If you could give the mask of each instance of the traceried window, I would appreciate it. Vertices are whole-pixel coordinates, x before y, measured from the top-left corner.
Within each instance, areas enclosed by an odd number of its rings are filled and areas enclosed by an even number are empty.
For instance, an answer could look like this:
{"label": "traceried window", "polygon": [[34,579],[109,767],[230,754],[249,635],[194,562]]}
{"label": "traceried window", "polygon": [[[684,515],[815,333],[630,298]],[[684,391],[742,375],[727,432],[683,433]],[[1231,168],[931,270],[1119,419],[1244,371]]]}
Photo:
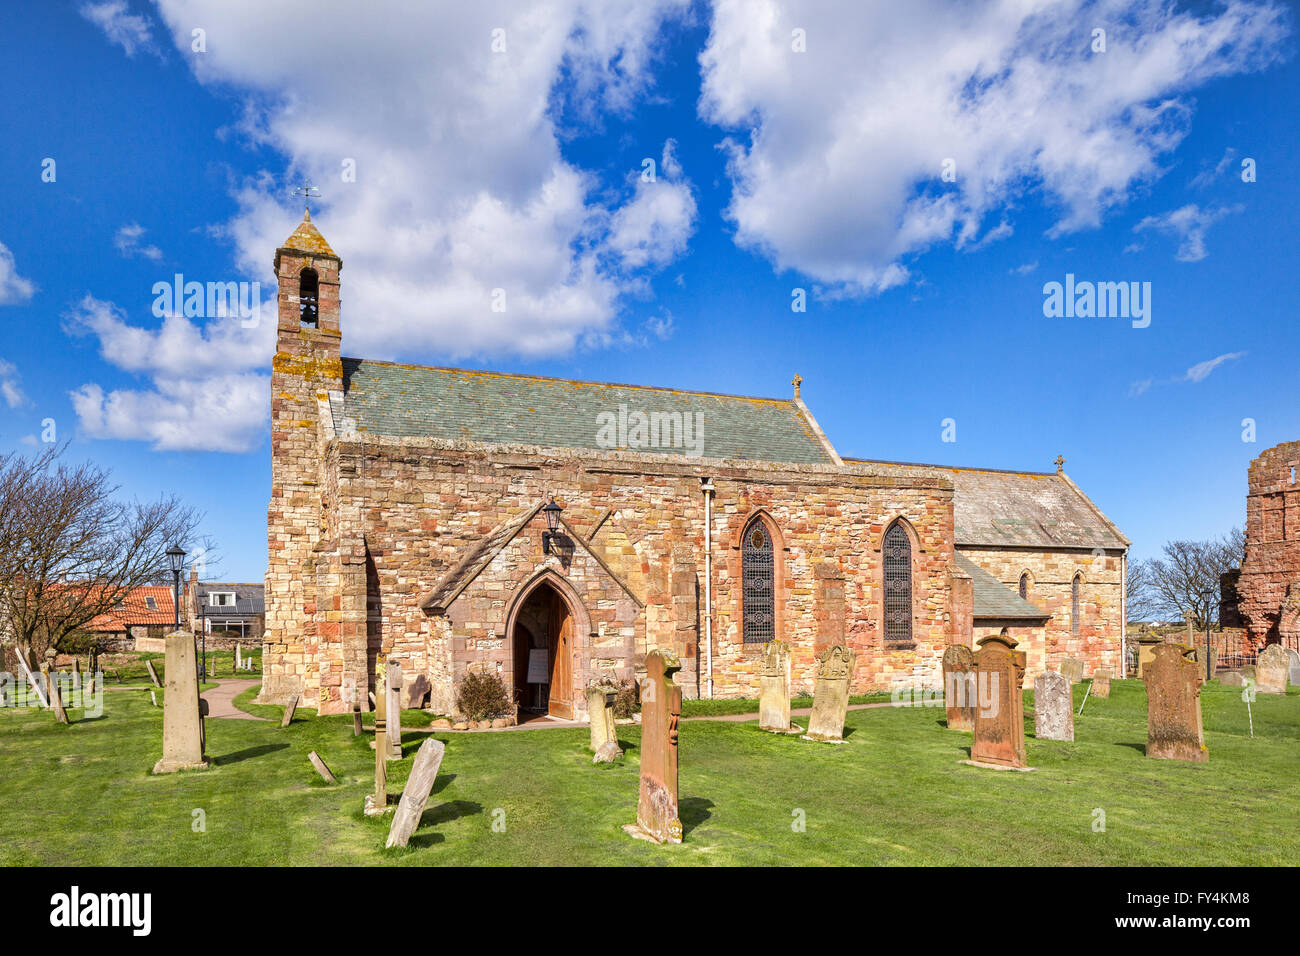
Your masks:
{"label": "traceried window", "polygon": [[1029,595],[1030,585],[1030,578],[1028,572],[1024,572],[1019,579],[1019,596],[1023,599],[1027,599]]}
{"label": "traceried window", "polygon": [[1071,602],[1071,632],[1072,636],[1078,636],[1080,625],[1080,608],[1081,576],[1077,575],[1073,579],[1072,583]]}
{"label": "traceried window", "polygon": [[773,539],[762,521],[756,518],[746,527],[742,542],[743,643],[765,643],[775,638],[775,559]]}
{"label": "traceried window", "polygon": [[310,268],[304,268],[300,274],[299,302],[300,312],[300,326],[305,327],[318,327],[318,276],[315,270]]}
{"label": "traceried window", "polygon": [[903,642],[912,640],[912,565],[911,542],[905,529],[896,522],[886,532],[883,543],[884,627],[886,641]]}

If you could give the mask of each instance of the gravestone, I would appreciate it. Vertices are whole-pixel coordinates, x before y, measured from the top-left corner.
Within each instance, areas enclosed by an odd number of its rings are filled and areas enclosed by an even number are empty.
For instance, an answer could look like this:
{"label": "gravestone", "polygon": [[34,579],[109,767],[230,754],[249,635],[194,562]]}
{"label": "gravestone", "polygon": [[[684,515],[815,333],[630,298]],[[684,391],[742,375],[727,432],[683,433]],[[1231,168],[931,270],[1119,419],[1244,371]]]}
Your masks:
{"label": "gravestone", "polygon": [[[1206,644],[1197,644],[1190,657],[1201,665],[1202,674],[1205,672],[1205,662],[1207,651]],[[1208,650],[1210,662],[1210,673],[1214,673],[1217,669],[1217,650],[1212,645]]]}
{"label": "gravestone", "polygon": [[158,707],[158,704],[156,696],[156,691],[150,688],[151,702],[153,707]]}
{"label": "gravestone", "polygon": [[948,729],[966,731],[972,731],[975,700],[974,677],[974,654],[968,646],[958,644],[948,646],[943,654],[942,663],[945,703]]}
{"label": "gravestone", "polygon": [[1288,668],[1288,679],[1290,684],[1300,686],[1300,653],[1293,649],[1288,648],[1286,651],[1289,663]]}
{"label": "gravestone", "polygon": [[295,694],[290,698],[285,707],[282,718],[281,727],[288,727],[293,719],[299,699],[299,695]]}
{"label": "gravestone", "polygon": [[1228,671],[1219,676],[1219,682],[1221,686],[1238,687],[1242,687],[1246,686],[1246,677],[1239,671]]}
{"label": "gravestone", "polygon": [[1284,648],[1278,644],[1273,644],[1266,647],[1258,656],[1256,668],[1257,692],[1285,696],[1290,668],[1290,660]]}
{"label": "gravestone", "polygon": [[622,754],[617,743],[617,733],[614,715],[614,706],[618,691],[617,687],[607,681],[600,681],[589,686],[586,693],[590,730],[590,747],[594,754],[600,754],[607,744],[613,743],[616,753],[611,755],[608,749],[604,751],[611,759]]}
{"label": "gravestone", "polygon": [[1186,658],[1184,645],[1163,644],[1155,649],[1155,656],[1143,676],[1148,698],[1148,737],[1146,752],[1147,757],[1202,762],[1208,761],[1208,752],[1204,744],[1200,695],[1203,676],[1197,663]]}
{"label": "gravestone", "polygon": [[41,666],[41,673],[48,692],[51,707],[54,711],[57,722],[64,724],[70,723],[63,705],[62,690],[57,673],[51,673],[49,665],[44,662]]}
{"label": "gravestone", "polygon": [[792,729],[790,710],[790,688],[791,670],[790,649],[788,643],[773,639],[765,644],[759,666],[760,699],[759,726],[762,730],[778,733],[790,733]]}
{"label": "gravestone", "polygon": [[308,755],[309,759],[321,777],[328,783],[333,784],[338,782],[337,779],[324,762],[315,751],[311,751]]}
{"label": "gravestone", "polygon": [[646,676],[642,684],[642,728],[640,782],[636,824],[623,826],[625,831],[634,837],[657,843],[681,843],[683,834],[678,805],[678,727],[681,709],[682,692],[672,679],[681,666],[677,657],[669,652],[655,650],[645,657]]}
{"label": "gravestone", "polygon": [[431,737],[423,742],[417,752],[410,775],[401,795],[390,829],[385,847],[407,846],[410,837],[418,826],[435,782],[445,751],[445,744]]}
{"label": "gravestone", "polygon": [[1145,634],[1137,639],[1139,651],[1138,658],[1138,671],[1136,675],[1140,678],[1145,676],[1145,667],[1154,660],[1154,650],[1165,641],[1157,635]]}
{"label": "gravestone", "polygon": [[418,673],[416,676],[406,681],[401,688],[402,709],[421,709],[431,692],[431,684],[426,675]]}
{"label": "gravestone", "polygon": [[153,773],[159,774],[191,769],[207,769],[210,761],[204,753],[204,741],[202,711],[196,667],[196,655],[193,635],[184,631],[177,631],[165,636],[165,671],[167,676],[164,703],[163,755],[153,769]]}
{"label": "gravestone", "polygon": [[241,646],[236,642],[234,650],[234,666],[236,670],[242,667]]}
{"label": "gravestone", "polygon": [[157,674],[152,659],[145,661],[146,670],[152,682],[155,687],[162,687],[162,685]]}
{"label": "gravestone", "polygon": [[976,695],[971,762],[978,765],[1020,769],[1026,769],[1022,684],[1026,667],[1026,652],[1016,650],[1018,643],[1003,630],[1003,634],[981,638],[974,656]]}
{"label": "gravestone", "polygon": [[361,708],[359,703],[353,704],[353,730],[354,736],[360,736],[363,731]]}
{"label": "gravestone", "polygon": [[814,701],[807,733],[801,739],[832,743],[843,743],[843,730],[848,704],[850,682],[857,655],[844,645],[836,644],[826,649],[817,659],[817,672],[814,690]]}
{"label": "gravestone", "polygon": [[1083,680],[1085,665],[1083,660],[1076,658],[1066,658],[1062,663],[1060,667],[1060,674],[1068,679],[1071,684],[1079,683]]}
{"label": "gravestone", "polygon": [[403,681],[401,662],[390,660],[388,664],[387,683],[389,698],[387,702],[387,735],[389,759],[398,760],[402,759],[401,727],[401,693]]}
{"label": "gravestone", "polygon": [[373,792],[365,797],[364,811],[365,815],[378,815],[386,813],[391,810],[387,800],[387,786],[386,767],[388,747],[386,736],[387,731],[386,724],[388,694],[386,686],[386,673],[387,669],[384,657],[380,655],[376,660],[375,671],[375,689],[372,696],[375,707],[374,713],[375,783]]}
{"label": "gravestone", "polygon": [[1099,669],[1094,672],[1093,681],[1091,687],[1090,695],[1096,697],[1104,699],[1109,698],[1111,686],[1112,672],[1108,669]]}
{"label": "gravestone", "polygon": [[1074,738],[1072,684],[1067,675],[1045,671],[1034,680],[1035,735],[1037,739],[1073,742]]}
{"label": "gravestone", "polygon": [[79,658],[74,658],[72,676],[72,688],[73,692],[79,695],[83,688],[82,672],[80,666]]}

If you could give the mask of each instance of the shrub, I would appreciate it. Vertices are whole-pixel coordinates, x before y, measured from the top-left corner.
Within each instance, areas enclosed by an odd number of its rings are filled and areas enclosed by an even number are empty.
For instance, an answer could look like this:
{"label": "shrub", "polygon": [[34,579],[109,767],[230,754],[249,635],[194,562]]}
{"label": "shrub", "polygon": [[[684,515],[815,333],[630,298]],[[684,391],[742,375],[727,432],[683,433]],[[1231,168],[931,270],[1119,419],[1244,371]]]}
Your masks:
{"label": "shrub", "polygon": [[614,705],[614,716],[618,719],[626,719],[631,717],[641,709],[637,684],[633,681],[624,681],[619,684],[619,689]]}
{"label": "shrub", "polygon": [[458,686],[456,703],[458,710],[469,720],[482,720],[506,716],[513,710],[513,702],[512,695],[497,674],[471,671]]}

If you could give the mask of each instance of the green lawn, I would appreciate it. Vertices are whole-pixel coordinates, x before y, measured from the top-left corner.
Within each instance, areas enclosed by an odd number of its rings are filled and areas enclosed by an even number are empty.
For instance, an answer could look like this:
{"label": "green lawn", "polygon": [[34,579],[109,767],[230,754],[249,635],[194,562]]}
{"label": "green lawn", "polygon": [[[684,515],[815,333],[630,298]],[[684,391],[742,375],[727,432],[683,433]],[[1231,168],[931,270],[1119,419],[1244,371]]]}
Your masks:
{"label": "green lawn", "polygon": [[[619,727],[628,755],[622,765],[592,766],[584,729],[438,735],[449,747],[435,791],[410,848],[383,851],[387,821],[363,818],[360,807],[372,781],[373,755],[365,738],[352,738],[350,717],[319,718],[302,710],[288,730],[270,722],[208,720],[213,771],[154,777],[148,772],[160,754],[162,714],[143,691],[109,691],[102,718],[58,726],[49,713],[25,709],[0,710],[0,864],[88,865],[449,864],[1156,864],[1295,864],[1300,848],[1300,697],[1260,697],[1254,705],[1255,739],[1250,739],[1240,690],[1209,685],[1203,693],[1210,763],[1194,765],[1145,758],[1145,689],[1136,681],[1114,681],[1110,700],[1089,699],[1073,744],[1035,741],[1027,719],[1029,774],[966,767],[970,735],[946,730],[940,708],[883,708],[850,712],[846,745],[832,746],[762,733],[751,723],[684,721],[680,733],[682,846],[658,847],[628,838],[620,829],[636,815],[639,727]],[[406,760],[389,764],[390,792],[399,793],[428,715],[407,712]],[[306,758],[314,748],[341,779],[338,787],[323,786]],[[248,705],[247,710],[278,719],[280,708]],[[1094,832],[1095,808],[1105,812],[1106,832]],[[194,832],[201,815],[207,832]]]}

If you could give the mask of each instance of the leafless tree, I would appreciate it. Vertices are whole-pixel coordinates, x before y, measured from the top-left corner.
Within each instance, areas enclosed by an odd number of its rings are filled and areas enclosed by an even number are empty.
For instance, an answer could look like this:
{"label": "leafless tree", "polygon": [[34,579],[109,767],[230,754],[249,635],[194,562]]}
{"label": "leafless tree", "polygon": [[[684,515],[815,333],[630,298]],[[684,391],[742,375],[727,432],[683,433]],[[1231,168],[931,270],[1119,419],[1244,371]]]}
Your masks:
{"label": "leafless tree", "polygon": [[1172,618],[1182,617],[1201,627],[1217,617],[1220,589],[1220,575],[1239,566],[1244,553],[1245,535],[1241,529],[1236,528],[1219,539],[1196,541],[1179,540],[1166,543],[1160,556],[1141,563],[1130,571],[1130,579],[1136,578],[1140,593],[1135,602],[1153,612]]}
{"label": "leafless tree", "polygon": [[0,620],[4,621],[10,637],[36,667],[49,648],[57,652],[95,618],[117,606],[131,590],[157,579],[168,568],[167,549],[175,543],[184,548],[192,545],[201,516],[172,496],[146,503],[121,499],[107,472],[89,463],[71,467],[60,460],[61,450],[51,449],[30,459],[12,454],[0,458]]}

